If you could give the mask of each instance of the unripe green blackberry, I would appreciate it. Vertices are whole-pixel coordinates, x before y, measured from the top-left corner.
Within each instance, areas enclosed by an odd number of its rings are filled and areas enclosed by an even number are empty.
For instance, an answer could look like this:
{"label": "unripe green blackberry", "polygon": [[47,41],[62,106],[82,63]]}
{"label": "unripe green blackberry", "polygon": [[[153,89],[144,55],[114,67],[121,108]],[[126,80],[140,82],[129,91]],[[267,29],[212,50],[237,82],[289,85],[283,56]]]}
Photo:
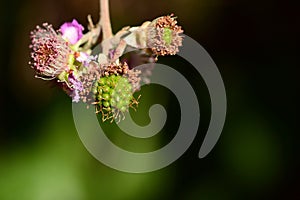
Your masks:
{"label": "unripe green blackberry", "polygon": [[128,111],[128,107],[132,104],[137,102],[133,96],[133,88],[127,77],[119,75],[111,75],[109,76],[105,76],[100,78],[95,84],[94,88],[95,94],[95,98],[96,102],[95,103],[97,107],[98,113],[101,112],[102,116],[102,120],[105,121],[109,119],[113,119],[120,120],[126,111]]}

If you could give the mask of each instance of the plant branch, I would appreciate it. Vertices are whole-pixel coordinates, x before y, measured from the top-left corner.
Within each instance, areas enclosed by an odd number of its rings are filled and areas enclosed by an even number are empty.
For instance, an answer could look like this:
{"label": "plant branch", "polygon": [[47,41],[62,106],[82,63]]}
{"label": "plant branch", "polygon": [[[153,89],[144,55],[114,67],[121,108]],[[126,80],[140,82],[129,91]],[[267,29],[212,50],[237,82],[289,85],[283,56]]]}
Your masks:
{"label": "plant branch", "polygon": [[100,0],[100,24],[102,28],[103,36],[103,40],[105,40],[113,36],[112,31],[112,30],[110,18],[109,5],[109,0]]}

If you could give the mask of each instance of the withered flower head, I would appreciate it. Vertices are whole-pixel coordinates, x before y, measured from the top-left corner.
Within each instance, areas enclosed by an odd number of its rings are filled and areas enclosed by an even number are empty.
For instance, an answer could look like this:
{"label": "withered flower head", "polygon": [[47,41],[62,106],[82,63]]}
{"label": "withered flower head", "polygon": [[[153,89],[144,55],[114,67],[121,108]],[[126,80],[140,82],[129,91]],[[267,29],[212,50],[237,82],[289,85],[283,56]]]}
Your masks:
{"label": "withered flower head", "polygon": [[69,56],[72,52],[67,42],[53,29],[51,25],[44,22],[43,27],[37,26],[35,30],[31,32],[31,43],[30,47],[32,51],[31,56],[32,60],[29,64],[35,69],[38,76],[42,78],[54,79],[55,78],[64,71],[68,69],[68,62]]}
{"label": "withered flower head", "polygon": [[168,55],[174,55],[179,51],[179,47],[182,46],[182,41],[183,39],[181,35],[183,32],[182,27],[177,25],[177,22],[172,13],[171,15],[167,16],[160,17],[154,20],[147,28],[147,44],[149,48],[151,48],[154,53],[161,56]]}

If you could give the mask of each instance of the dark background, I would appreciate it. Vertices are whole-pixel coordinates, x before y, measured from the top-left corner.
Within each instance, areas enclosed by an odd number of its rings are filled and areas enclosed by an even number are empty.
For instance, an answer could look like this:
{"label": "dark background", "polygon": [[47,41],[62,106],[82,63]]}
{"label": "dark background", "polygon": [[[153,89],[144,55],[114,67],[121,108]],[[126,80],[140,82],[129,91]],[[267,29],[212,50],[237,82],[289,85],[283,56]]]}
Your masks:
{"label": "dark background", "polygon": [[[0,36],[1,45],[0,56],[1,60],[0,83],[1,94],[0,103],[1,122],[0,127],[0,199],[44,200],[49,199],[67,200],[114,199],[202,199],[207,200],[222,199],[299,199],[300,179],[298,150],[299,136],[298,126],[299,96],[299,7],[288,1],[280,1],[200,0],[138,0],[111,0],[111,15],[114,32],[127,25],[140,25],[143,21],[150,20],[165,14],[175,13],[186,34],[198,41],[209,53],[217,65],[223,78],[227,92],[228,108],[226,123],[221,137],[213,151],[205,159],[197,159],[197,155],[206,130],[209,118],[209,96],[201,77],[193,77],[189,79],[197,93],[201,106],[201,118],[200,129],[196,139],[187,152],[177,161],[164,169],[146,174],[129,174],[113,170],[101,164],[86,151],[77,134],[72,117],[71,100],[58,88],[41,80],[35,79],[33,71],[28,64],[29,58],[29,33],[37,25],[47,21],[57,28],[64,22],[76,18],[81,24],[86,25],[86,15],[92,14],[94,21],[98,20],[98,0],[67,0],[63,1],[53,0],[44,1],[32,0],[5,0],[0,2],[1,27]],[[169,114],[178,112],[170,94],[163,88],[154,88],[141,91],[145,96],[145,106],[160,99],[168,108]],[[192,66],[184,66],[178,57],[161,58],[162,63],[177,64],[173,67],[188,77],[193,71]],[[150,147],[166,143],[172,139],[173,135],[167,135],[150,142]],[[142,109],[137,114],[136,121],[142,124],[147,122],[147,112]],[[132,141],[124,140],[121,145],[130,149]],[[173,130],[172,124],[173,117],[166,126]],[[135,150],[140,151],[138,144]]]}

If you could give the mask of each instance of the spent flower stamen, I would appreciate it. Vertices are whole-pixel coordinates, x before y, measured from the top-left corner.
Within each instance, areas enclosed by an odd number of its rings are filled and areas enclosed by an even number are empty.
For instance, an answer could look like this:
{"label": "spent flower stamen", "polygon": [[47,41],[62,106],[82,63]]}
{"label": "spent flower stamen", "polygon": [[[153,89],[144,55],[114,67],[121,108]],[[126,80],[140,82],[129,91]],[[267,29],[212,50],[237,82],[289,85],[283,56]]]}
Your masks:
{"label": "spent flower stamen", "polygon": [[37,26],[35,30],[31,32],[31,43],[30,47],[32,50],[31,56],[32,60],[30,63],[36,71],[38,76],[41,77],[53,79],[55,78],[64,71],[68,69],[68,64],[69,56],[72,52],[72,51],[68,44],[58,33],[53,30],[52,25],[45,23],[43,27]]}

